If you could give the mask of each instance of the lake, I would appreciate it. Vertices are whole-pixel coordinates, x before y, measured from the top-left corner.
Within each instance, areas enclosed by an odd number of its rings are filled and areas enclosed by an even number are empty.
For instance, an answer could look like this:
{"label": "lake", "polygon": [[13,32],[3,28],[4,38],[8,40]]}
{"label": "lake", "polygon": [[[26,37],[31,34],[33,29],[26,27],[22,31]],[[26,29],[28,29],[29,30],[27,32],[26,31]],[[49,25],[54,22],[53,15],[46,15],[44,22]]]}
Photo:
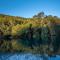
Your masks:
{"label": "lake", "polygon": [[26,53],[22,54],[24,53],[6,53],[8,54],[4,53],[0,53],[0,60],[60,60],[60,56],[58,55],[55,56],[57,57],[50,57],[47,55],[42,55],[36,54]]}

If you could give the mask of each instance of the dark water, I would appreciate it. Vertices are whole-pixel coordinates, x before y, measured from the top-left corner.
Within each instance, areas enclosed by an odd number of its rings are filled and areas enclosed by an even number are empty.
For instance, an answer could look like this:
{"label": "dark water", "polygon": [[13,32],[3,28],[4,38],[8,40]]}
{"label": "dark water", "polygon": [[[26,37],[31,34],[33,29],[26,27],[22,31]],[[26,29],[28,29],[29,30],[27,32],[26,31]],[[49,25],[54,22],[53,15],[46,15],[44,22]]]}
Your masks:
{"label": "dark water", "polygon": [[60,60],[60,56],[58,55],[55,56],[57,57],[50,57],[47,55],[41,56],[43,55],[33,54],[29,54],[31,53],[25,54],[20,54],[16,53],[12,54],[13,53],[10,53],[6,54],[0,54],[0,60]]}

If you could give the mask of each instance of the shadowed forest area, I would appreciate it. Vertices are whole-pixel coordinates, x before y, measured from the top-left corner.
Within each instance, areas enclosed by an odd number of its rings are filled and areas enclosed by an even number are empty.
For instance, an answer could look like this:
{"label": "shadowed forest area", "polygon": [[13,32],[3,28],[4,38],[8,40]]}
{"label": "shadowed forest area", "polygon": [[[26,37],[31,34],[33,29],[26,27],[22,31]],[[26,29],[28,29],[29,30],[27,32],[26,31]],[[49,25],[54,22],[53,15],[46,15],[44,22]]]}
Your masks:
{"label": "shadowed forest area", "polygon": [[60,54],[60,18],[56,16],[48,15],[48,16],[43,13],[45,12],[41,12],[39,13],[36,15],[35,15],[31,18],[25,18],[16,16],[12,16],[1,14],[0,15],[0,52],[27,52],[38,53],[43,54],[41,53],[46,53],[50,55],[53,54]]}

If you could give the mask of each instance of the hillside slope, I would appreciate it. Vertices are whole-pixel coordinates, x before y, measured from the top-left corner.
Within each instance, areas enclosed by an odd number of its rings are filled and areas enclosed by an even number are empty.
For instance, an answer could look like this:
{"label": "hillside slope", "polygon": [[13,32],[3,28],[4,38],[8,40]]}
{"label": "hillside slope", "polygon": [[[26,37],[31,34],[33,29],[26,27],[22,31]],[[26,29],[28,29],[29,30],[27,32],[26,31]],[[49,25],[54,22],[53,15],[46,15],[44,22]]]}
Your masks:
{"label": "hillside slope", "polygon": [[[60,44],[60,18],[51,16],[47,16],[43,18],[39,17],[41,18],[35,17],[37,18],[33,17],[35,18],[26,18],[20,17],[12,16],[1,14],[0,15],[0,41],[1,39],[0,44],[0,48],[1,46],[0,50],[3,51],[28,51],[32,52],[30,51],[38,52],[43,53],[41,52],[47,51],[45,52],[50,54],[51,53],[58,53],[59,52],[60,54],[60,46],[59,48]],[[8,39],[13,38],[11,41]],[[2,40],[2,39],[6,39],[7,40]]]}

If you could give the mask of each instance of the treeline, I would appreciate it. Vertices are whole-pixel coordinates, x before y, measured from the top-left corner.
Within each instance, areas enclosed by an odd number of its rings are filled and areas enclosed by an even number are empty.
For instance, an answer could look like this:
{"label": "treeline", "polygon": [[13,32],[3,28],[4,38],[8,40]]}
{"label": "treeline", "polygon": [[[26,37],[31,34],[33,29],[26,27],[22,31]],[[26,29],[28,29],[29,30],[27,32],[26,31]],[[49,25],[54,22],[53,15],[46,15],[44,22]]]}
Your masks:
{"label": "treeline", "polygon": [[42,13],[41,11],[40,13],[34,16],[32,17],[34,18],[28,18],[18,17],[6,15],[1,14],[0,17],[0,51],[23,51],[21,52],[26,51],[26,52],[29,51],[35,53],[35,52],[38,53],[36,52],[41,53],[46,53],[50,54],[57,53],[55,54],[60,53],[60,46],[59,48],[60,44],[60,18],[59,18],[56,16],[49,15],[49,16],[44,15],[43,11]]}

